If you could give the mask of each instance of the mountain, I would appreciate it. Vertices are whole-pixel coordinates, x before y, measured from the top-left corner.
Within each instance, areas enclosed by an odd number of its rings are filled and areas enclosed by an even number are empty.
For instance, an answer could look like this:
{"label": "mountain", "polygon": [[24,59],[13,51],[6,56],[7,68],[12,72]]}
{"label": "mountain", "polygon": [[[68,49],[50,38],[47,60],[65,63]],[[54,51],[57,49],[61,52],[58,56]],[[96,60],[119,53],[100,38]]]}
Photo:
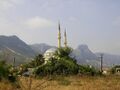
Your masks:
{"label": "mountain", "polygon": [[89,60],[97,60],[97,56],[89,49],[87,45],[80,45],[74,50],[73,51],[71,54],[71,56],[75,58],[76,60],[77,58],[78,63],[84,63],[85,61],[85,63]]}
{"label": "mountain", "polygon": [[[103,62],[104,66],[109,66],[116,65],[120,64],[120,55],[114,55],[106,53],[103,53]],[[101,53],[96,53],[96,57],[97,55],[99,57]]]}
{"label": "mountain", "polygon": [[[70,55],[72,57],[76,59],[79,64],[88,64],[93,65],[97,67],[100,67],[100,54],[102,53],[94,53],[89,49],[87,45],[80,45],[74,50],[73,51]],[[113,65],[117,65],[120,64],[120,55],[114,55],[106,53],[103,53],[103,63],[104,67],[108,67]]]}
{"label": "mountain", "polygon": [[31,60],[31,58],[27,58],[27,57],[16,52],[10,49],[7,48],[3,50],[0,50],[0,60],[3,60],[10,64],[13,64],[15,58],[15,65],[17,65],[27,62],[29,60]]}
{"label": "mountain", "polygon": [[50,49],[51,48],[55,48],[55,46],[51,46],[44,43],[40,43],[42,44],[34,44],[29,46],[37,53],[44,54],[46,50]]}
{"label": "mountain", "polygon": [[90,64],[96,66],[98,66],[98,62],[99,64],[97,56],[89,49],[87,45],[80,45],[74,50],[73,51],[70,55],[72,57],[76,59],[79,64]]}
{"label": "mountain", "polygon": [[21,40],[16,36],[0,36],[0,48],[1,50],[6,48],[11,49],[11,50],[16,52],[25,56],[29,56],[27,57],[32,56],[35,54],[34,50],[31,49],[31,47]]}
{"label": "mountain", "polygon": [[[12,63],[14,58],[16,59],[16,64],[20,64],[28,61],[32,59],[35,55],[41,53],[39,54],[44,54],[46,50],[50,49],[51,48],[56,48],[55,46],[51,46],[43,43],[39,44],[27,45],[29,44],[27,44],[16,36],[0,36],[0,60],[5,60],[9,63]],[[72,53],[70,55],[71,57],[76,59],[79,64],[88,64],[96,66],[99,66],[100,64],[100,60],[99,58],[101,53],[94,53],[89,49],[87,45],[80,45],[75,49],[74,49]],[[120,55],[113,55],[105,53],[104,52],[103,58],[103,62],[104,66],[110,66],[114,64],[120,64]]]}
{"label": "mountain", "polygon": [[10,62],[11,61],[11,58],[13,61],[13,55],[17,60],[17,62],[23,62],[28,58],[32,58],[35,54],[34,50],[28,45],[23,41],[21,40],[16,36],[0,36],[0,59],[5,59],[6,57],[7,61],[9,58],[10,61],[7,62]]}

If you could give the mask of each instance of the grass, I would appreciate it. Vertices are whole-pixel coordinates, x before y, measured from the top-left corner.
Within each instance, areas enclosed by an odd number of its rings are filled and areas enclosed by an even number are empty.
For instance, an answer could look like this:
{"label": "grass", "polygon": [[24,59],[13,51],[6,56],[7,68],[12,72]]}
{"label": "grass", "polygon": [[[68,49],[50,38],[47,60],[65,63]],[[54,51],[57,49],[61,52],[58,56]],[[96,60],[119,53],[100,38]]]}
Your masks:
{"label": "grass", "polygon": [[0,90],[120,90],[120,76],[94,76],[96,77],[88,76],[73,76],[65,77],[59,76],[53,79],[54,80],[49,80],[49,78],[38,79],[26,77],[20,77],[18,80],[19,83],[21,87],[21,89],[16,87],[16,86],[6,81],[4,81],[0,82]]}
{"label": "grass", "polygon": [[1,81],[0,82],[0,90],[18,90],[16,86],[17,85],[13,85],[15,84],[8,82],[10,81],[3,80]]}

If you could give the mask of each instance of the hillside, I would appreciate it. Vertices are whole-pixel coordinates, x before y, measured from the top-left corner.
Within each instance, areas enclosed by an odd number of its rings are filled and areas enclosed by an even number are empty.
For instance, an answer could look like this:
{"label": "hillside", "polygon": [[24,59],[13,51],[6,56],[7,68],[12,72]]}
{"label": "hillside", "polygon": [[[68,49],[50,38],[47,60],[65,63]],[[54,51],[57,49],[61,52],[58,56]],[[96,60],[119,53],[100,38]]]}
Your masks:
{"label": "hillside", "polygon": [[5,60],[10,63],[11,62],[13,62],[13,58],[16,58],[16,63],[19,64],[17,63],[21,63],[25,62],[26,59],[34,57],[35,53],[33,49],[32,51],[32,48],[23,41],[21,40],[16,36],[0,36],[0,58],[1,60]]}
{"label": "hillside", "polygon": [[39,44],[34,44],[29,46],[37,53],[44,54],[46,50],[51,49],[49,48],[54,48],[54,46],[51,46],[47,44],[43,43]]}
{"label": "hillside", "polygon": [[79,64],[90,64],[96,66],[98,66],[98,59],[96,55],[89,49],[87,45],[80,45],[74,50],[73,51],[70,56],[76,59]]}
{"label": "hillside", "polygon": [[[19,63],[24,63],[26,60],[26,58],[28,62],[29,58],[31,60],[35,55],[40,54],[44,54],[46,50],[50,49],[51,48],[56,48],[55,46],[51,46],[47,44],[44,43],[38,44],[29,45],[27,44],[16,36],[0,36],[0,59],[2,60],[6,60],[6,58],[8,63],[13,62],[13,58],[15,57],[16,58],[16,62]],[[71,52],[70,56],[76,59],[79,64],[90,64],[95,66],[99,66],[100,62],[99,58],[100,54],[101,53],[94,53],[89,49],[87,45],[80,45],[75,49],[74,49],[72,53]],[[120,56],[118,55],[113,55],[105,53],[104,54],[104,58],[103,56],[104,60],[104,66],[110,66],[114,64],[120,64]]]}
{"label": "hillside", "polygon": [[[104,66],[109,66],[116,65],[120,64],[120,55],[116,55],[105,53],[103,53],[103,62]],[[96,57],[97,55],[99,57],[101,53],[96,53]]]}
{"label": "hillside", "polygon": [[8,48],[17,53],[19,53],[25,56],[33,56],[35,53],[31,48],[30,46],[25,43],[25,42],[21,40],[16,36],[0,36],[0,50],[2,50],[6,48]]}

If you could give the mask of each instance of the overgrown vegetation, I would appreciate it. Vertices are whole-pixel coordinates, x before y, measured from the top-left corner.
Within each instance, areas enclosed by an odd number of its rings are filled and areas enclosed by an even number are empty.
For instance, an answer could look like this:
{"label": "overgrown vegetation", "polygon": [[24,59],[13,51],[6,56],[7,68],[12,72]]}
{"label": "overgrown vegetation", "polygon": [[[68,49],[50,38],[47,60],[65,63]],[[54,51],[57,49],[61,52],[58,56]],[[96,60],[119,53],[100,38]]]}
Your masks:
{"label": "overgrown vegetation", "polygon": [[120,72],[120,65],[116,65],[112,67],[111,70],[110,70],[112,74],[114,74],[118,72]]}
{"label": "overgrown vegetation", "polygon": [[30,62],[26,64],[25,65],[25,66],[30,68],[34,68],[43,64],[44,62],[44,60],[43,55],[40,54],[38,55],[34,58],[35,59]]}
{"label": "overgrown vegetation", "polygon": [[11,65],[6,64],[6,62],[4,61],[0,61],[0,80],[7,80],[11,82],[15,82],[16,80],[16,75],[12,72],[13,70],[11,72]]}
{"label": "overgrown vegetation", "polygon": [[76,62],[76,61],[69,57],[69,55],[72,50],[71,48],[59,48],[59,50],[58,48],[54,54],[54,59],[53,57],[51,58],[50,59],[48,63],[44,64],[43,64],[39,66],[35,69],[35,74],[40,75],[54,75],[52,74],[57,75],[64,75],[73,74],[77,74],[78,72],[78,66]]}
{"label": "overgrown vegetation", "polygon": [[6,65],[5,61],[0,61],[0,80],[4,78],[4,79],[8,79],[9,73],[9,68],[7,64]]}
{"label": "overgrown vegetation", "polygon": [[[17,86],[19,86],[15,88],[21,87],[21,89],[24,88],[28,88],[24,90],[32,90],[32,87],[33,79],[40,80],[35,77],[35,76],[39,77],[43,76],[42,77],[41,81],[44,77],[48,77],[48,79],[47,80],[40,83],[41,84],[36,86],[34,86],[38,88],[40,85],[43,88],[45,88],[42,86],[45,82],[46,83],[54,81],[59,83],[56,84],[67,86],[72,85],[73,83],[71,80],[66,78],[66,76],[70,78],[71,76],[75,76],[78,77],[80,75],[89,77],[93,76],[99,77],[96,75],[100,75],[101,73],[96,69],[92,66],[88,65],[81,65],[77,64],[76,60],[72,58],[69,56],[72,51],[72,49],[68,47],[66,48],[60,48],[56,50],[53,56],[55,56],[50,58],[49,59],[47,63],[43,63],[45,62],[45,58],[44,56],[40,54],[35,57],[31,62],[24,64],[22,64],[17,67],[10,65],[6,64],[6,62],[4,61],[0,61],[0,80],[7,80],[9,82],[14,82],[16,81],[15,85]],[[24,77],[26,78],[28,83],[27,87],[24,86],[24,84],[21,79],[22,77],[19,78],[18,76],[26,76],[26,72],[28,76],[29,77]],[[116,72],[116,68],[120,68],[119,64],[118,66],[114,66],[111,70],[112,73],[114,74]],[[76,83],[79,85],[83,85],[79,83],[80,84]],[[46,87],[47,85],[44,86]],[[95,77],[91,77],[93,78]]]}
{"label": "overgrown vegetation", "polygon": [[[55,51],[54,56],[49,59],[49,62],[45,63],[44,56],[40,54],[34,58],[35,59],[30,62],[26,64],[21,65],[17,67],[9,66],[8,68],[8,66],[5,62],[1,61],[0,64],[0,76],[1,76],[0,78],[7,78],[12,81],[15,81],[18,74],[19,75],[25,75],[25,73],[27,73],[29,77],[30,74],[34,74],[36,76],[41,76],[58,75],[74,75],[79,74],[90,75],[94,76],[97,72],[98,73],[95,68],[91,66],[92,67],[88,66],[78,65],[75,59],[74,59],[69,56],[72,51],[72,48],[66,47],[68,48],[61,47],[63,48],[59,48]],[[30,69],[28,68],[32,68],[33,70],[34,71],[30,71]]]}
{"label": "overgrown vegetation", "polygon": [[93,66],[89,67],[89,66],[78,65],[75,59],[74,59],[69,56],[72,51],[72,49],[68,47],[66,48],[60,48],[55,51],[54,56],[55,57],[51,57],[48,63],[44,64],[40,64],[39,66],[35,68],[35,72],[34,73],[39,76],[55,75],[72,75],[79,74],[94,75],[98,73],[98,72]]}
{"label": "overgrown vegetation", "polygon": [[92,66],[86,65],[79,65],[79,74],[84,75],[93,75],[91,76],[97,75],[101,75],[100,71],[96,69]]}

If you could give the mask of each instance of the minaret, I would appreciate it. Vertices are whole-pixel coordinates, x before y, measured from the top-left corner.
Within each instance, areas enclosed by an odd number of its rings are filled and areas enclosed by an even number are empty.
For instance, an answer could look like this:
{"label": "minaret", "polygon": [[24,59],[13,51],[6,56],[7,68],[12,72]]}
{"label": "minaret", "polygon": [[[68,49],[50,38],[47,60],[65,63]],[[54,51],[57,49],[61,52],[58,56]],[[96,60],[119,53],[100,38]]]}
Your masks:
{"label": "minaret", "polygon": [[65,28],[64,37],[64,46],[67,47],[67,37],[66,30]]}
{"label": "minaret", "polygon": [[59,32],[58,30],[58,48],[62,47],[61,46],[61,31],[60,24],[59,22],[58,28]]}

